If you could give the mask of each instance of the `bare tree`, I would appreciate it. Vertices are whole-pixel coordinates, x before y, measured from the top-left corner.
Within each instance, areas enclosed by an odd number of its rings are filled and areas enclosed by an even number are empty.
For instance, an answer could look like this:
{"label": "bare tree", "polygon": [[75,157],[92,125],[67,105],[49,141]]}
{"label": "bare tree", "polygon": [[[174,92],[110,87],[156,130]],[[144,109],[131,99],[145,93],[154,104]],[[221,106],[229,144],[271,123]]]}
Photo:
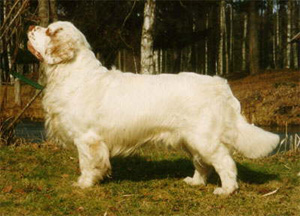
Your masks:
{"label": "bare tree", "polygon": [[[204,62],[204,74],[208,74],[208,36],[206,33],[205,38],[205,50],[204,59],[205,57]],[[209,15],[210,14],[206,13],[205,26],[206,31],[209,27]]]}
{"label": "bare tree", "polygon": [[248,15],[245,13],[243,16],[243,30],[242,47],[242,71],[245,71],[247,67],[246,48],[246,46],[247,40],[246,42],[247,37],[248,21]]}
{"label": "bare tree", "polygon": [[219,75],[223,75],[223,62],[224,46],[224,42],[225,24],[225,0],[221,0],[220,4],[219,19],[220,32],[219,37],[218,57],[218,70],[217,70]]}
{"label": "bare tree", "polygon": [[225,13],[226,9],[226,2],[224,5],[223,14],[224,30],[224,40],[225,56],[225,74],[228,74],[229,72],[229,52],[228,45],[229,47],[228,42],[228,31],[226,23],[226,17]]}
{"label": "bare tree", "polygon": [[279,6],[280,8],[279,1],[280,0],[277,0],[276,5],[277,9],[275,19],[275,32],[274,49],[274,54],[275,64],[275,68],[278,68],[280,66],[279,62],[280,60],[281,44],[281,40],[280,29],[281,31],[280,24],[280,11]]}
{"label": "bare tree", "polygon": [[[292,16],[294,19],[293,18],[293,22],[294,20],[292,29],[295,31],[292,31],[292,34],[295,35],[297,34],[300,28],[300,11],[299,6],[300,8],[300,2],[294,1],[293,2],[293,9]],[[298,65],[298,47],[297,43],[293,43],[292,45],[293,61],[293,66],[296,70],[297,67],[298,69],[300,65]],[[299,46],[299,59],[300,57],[300,44]]]}
{"label": "bare tree", "polygon": [[267,5],[265,19],[265,24],[267,28],[270,30],[266,32],[267,37],[266,40],[267,40],[265,44],[266,44],[265,54],[266,55],[267,65],[266,63],[267,68],[274,68],[274,52],[275,54],[274,47],[274,37],[275,33],[274,29],[275,29],[273,20],[274,20],[273,12],[274,8],[274,1],[272,0],[267,0]]}
{"label": "bare tree", "polygon": [[145,2],[144,9],[144,19],[142,31],[141,42],[141,73],[144,74],[153,74],[155,69],[154,65],[153,56],[153,32],[155,16],[156,1],[152,0],[148,0]]}
{"label": "bare tree", "polygon": [[249,57],[250,74],[257,74],[259,71],[259,58],[258,41],[257,28],[258,30],[257,23],[257,16],[258,18],[257,12],[258,14],[256,6],[257,1],[252,1],[252,0],[248,3],[250,3],[249,12]]}
{"label": "bare tree", "polygon": [[286,41],[286,45],[285,68],[290,68],[291,62],[290,64],[291,54],[291,45],[290,41],[291,39],[291,35],[292,17],[292,12],[291,14],[292,8],[292,1],[290,0],[288,0],[287,7],[287,23],[286,30],[287,34]]}
{"label": "bare tree", "polygon": [[234,43],[233,32],[233,11],[232,4],[229,4],[230,20],[230,27],[229,42],[229,60],[231,68],[233,67],[233,47]]}
{"label": "bare tree", "polygon": [[[21,33],[23,31],[22,26],[23,28],[22,18],[21,14],[25,11],[28,5],[28,0],[24,0],[10,1],[6,0],[1,3],[2,9],[1,7],[3,13],[1,17],[0,35],[3,59],[5,73],[3,74],[6,81],[11,81],[14,85],[15,104],[19,106],[21,105],[21,94],[20,96],[21,87],[20,82],[18,78],[14,79],[12,76],[8,76],[8,74],[21,68],[15,65],[17,54],[19,49]],[[18,71],[22,73],[22,70]]]}
{"label": "bare tree", "polygon": [[40,23],[39,25],[44,27],[48,26],[49,22],[49,0],[38,0],[39,5],[38,6],[38,14],[40,19]]}
{"label": "bare tree", "polygon": [[50,0],[50,19],[53,23],[54,22],[58,21],[57,8],[57,1],[55,0]]}

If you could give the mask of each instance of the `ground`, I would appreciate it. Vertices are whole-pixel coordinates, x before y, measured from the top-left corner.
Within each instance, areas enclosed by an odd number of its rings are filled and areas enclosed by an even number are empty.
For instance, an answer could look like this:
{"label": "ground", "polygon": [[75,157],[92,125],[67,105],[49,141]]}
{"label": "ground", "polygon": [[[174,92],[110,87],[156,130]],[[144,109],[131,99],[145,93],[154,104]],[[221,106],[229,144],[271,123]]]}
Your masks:
{"label": "ground", "polygon": [[[300,125],[300,71],[267,71],[261,74],[235,80],[228,81],[231,87],[235,96],[239,99],[242,105],[243,115],[252,123],[263,126],[275,126]],[[22,109],[14,104],[14,92],[12,86],[5,86],[0,88],[0,108],[1,112],[0,117],[5,118],[14,116]],[[41,105],[41,100],[39,97],[28,110],[24,113],[23,117],[26,118],[42,120],[43,118],[43,111]],[[22,106],[23,108],[33,95],[34,95],[36,90],[29,86],[23,85],[22,88]]]}
{"label": "ground", "polygon": [[300,71],[269,71],[258,75],[251,76],[241,79],[229,81],[234,95],[241,101],[243,113],[248,120],[252,123],[263,126],[283,126],[300,125]]}
{"label": "ground", "polygon": [[50,144],[44,143],[39,145],[26,143],[19,146],[2,147],[0,153],[0,215],[102,215],[112,216],[117,215],[162,215],[241,216],[262,216],[266,215],[279,216],[298,216],[300,211],[300,178],[296,175],[300,170],[299,152],[294,151],[278,154],[264,159],[252,160],[246,159],[238,155],[234,155],[238,168],[238,181],[240,188],[237,192],[227,197],[213,195],[214,188],[221,184],[219,178],[214,172],[206,187],[190,186],[184,183],[182,179],[193,174],[193,165],[183,153],[159,147],[155,148],[142,148],[137,155],[127,158],[116,158],[112,160],[113,173],[111,177],[89,189],[79,189],[71,185],[80,174],[76,150],[61,149]]}

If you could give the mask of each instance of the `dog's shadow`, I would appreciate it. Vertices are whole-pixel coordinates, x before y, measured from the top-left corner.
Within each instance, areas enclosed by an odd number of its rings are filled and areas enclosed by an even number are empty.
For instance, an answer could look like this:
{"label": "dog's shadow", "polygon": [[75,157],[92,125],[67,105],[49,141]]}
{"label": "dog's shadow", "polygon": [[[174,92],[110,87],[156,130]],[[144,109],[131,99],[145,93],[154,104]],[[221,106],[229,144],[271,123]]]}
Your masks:
{"label": "dog's shadow", "polygon": [[[172,160],[150,160],[146,158],[138,156],[132,156],[125,158],[113,158],[111,162],[113,167],[112,174],[111,178],[105,180],[104,183],[114,182],[131,181],[139,182],[140,181],[148,181],[158,179],[182,179],[188,176],[193,176],[194,168],[192,162],[188,159],[183,158]],[[253,184],[263,184],[273,180],[278,179],[278,175],[255,170],[248,167],[242,164],[237,163],[238,175],[238,179],[243,182]],[[215,184],[220,184],[220,178],[214,170],[208,180],[208,183]]]}
{"label": "dog's shadow", "polygon": [[279,175],[275,173],[267,173],[264,169],[263,167],[259,167],[255,168],[256,170],[253,169],[248,167],[249,166],[239,163],[237,163],[238,175],[238,179],[239,179],[243,182],[251,184],[263,184],[273,180],[277,180],[279,179]]}
{"label": "dog's shadow", "polygon": [[190,160],[182,158],[183,159],[169,160],[151,160],[148,158],[137,156],[132,156],[124,158],[114,158],[111,160],[112,168],[112,178],[107,181],[123,181],[127,180],[132,181],[147,181],[156,179],[160,179],[173,178],[178,179],[192,174],[194,169],[192,164]]}

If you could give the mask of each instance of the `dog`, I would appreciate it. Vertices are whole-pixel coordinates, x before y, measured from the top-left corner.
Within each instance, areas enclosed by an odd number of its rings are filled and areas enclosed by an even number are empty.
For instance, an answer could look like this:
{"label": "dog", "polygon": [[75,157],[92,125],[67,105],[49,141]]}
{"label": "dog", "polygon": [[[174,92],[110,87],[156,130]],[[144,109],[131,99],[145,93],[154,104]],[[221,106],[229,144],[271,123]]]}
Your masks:
{"label": "dog", "polygon": [[234,161],[231,156],[231,150],[235,149],[250,158],[256,158],[268,155],[279,144],[279,136],[247,123],[241,114],[241,107],[239,102],[234,96],[226,80],[216,76],[209,76],[188,72],[184,72],[177,74],[144,75],[122,72],[115,69],[109,70],[98,61],[84,35],[70,22],[57,21],[46,28],[38,26],[30,26],[28,32],[28,49],[44,65],[45,71],[43,105],[45,112],[47,133],[49,137],[54,137],[66,145],[75,145],[78,151],[81,174],[76,185],[82,188],[90,187],[110,173],[111,167],[110,158],[118,155],[125,156],[129,155],[142,145],[153,142],[166,144],[175,148],[183,149],[191,156],[195,169],[193,177],[187,177],[183,180],[190,185],[205,185],[212,166],[221,178],[221,187],[214,189],[214,194],[230,194],[238,188],[237,179],[237,169]]}

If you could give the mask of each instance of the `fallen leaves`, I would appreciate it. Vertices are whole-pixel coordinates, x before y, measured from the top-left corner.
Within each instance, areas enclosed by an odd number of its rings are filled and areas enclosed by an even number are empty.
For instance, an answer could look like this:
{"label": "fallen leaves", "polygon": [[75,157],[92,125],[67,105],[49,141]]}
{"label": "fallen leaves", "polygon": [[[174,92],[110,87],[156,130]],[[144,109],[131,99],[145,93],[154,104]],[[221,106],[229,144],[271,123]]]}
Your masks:
{"label": "fallen leaves", "polygon": [[6,193],[10,193],[12,191],[13,187],[12,185],[9,185],[5,186],[2,190],[2,192]]}

